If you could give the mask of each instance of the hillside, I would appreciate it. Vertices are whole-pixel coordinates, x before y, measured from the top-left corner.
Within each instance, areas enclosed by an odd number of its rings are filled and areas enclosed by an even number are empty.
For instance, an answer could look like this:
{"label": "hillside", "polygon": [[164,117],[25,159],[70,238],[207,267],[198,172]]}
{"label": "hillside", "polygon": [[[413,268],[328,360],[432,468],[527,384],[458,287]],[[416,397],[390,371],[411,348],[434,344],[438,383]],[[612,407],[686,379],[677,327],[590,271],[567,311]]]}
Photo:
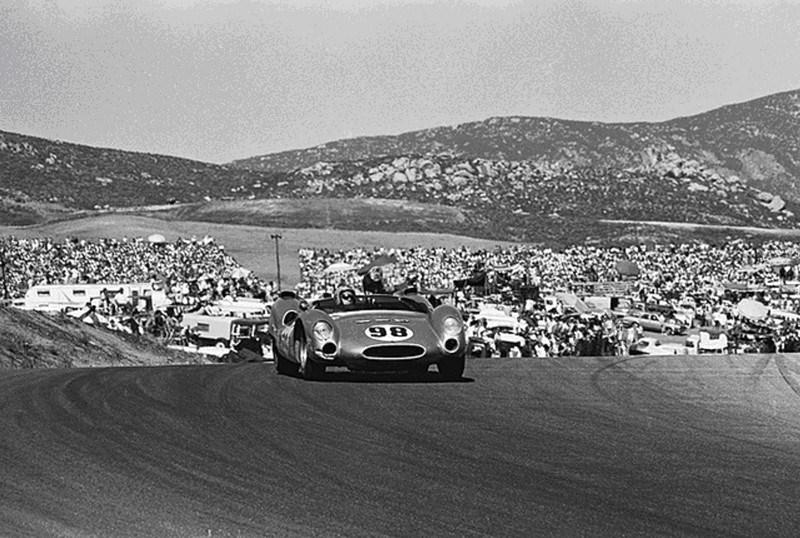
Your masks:
{"label": "hillside", "polygon": [[254,190],[272,185],[280,179],[280,174],[244,170],[168,156],[93,147],[0,131],[0,198],[3,202],[0,212],[8,214],[29,214],[33,220],[39,211],[44,214],[68,208],[89,209],[110,206],[118,207],[199,201],[224,197],[255,197],[255,193],[242,189],[243,184]]}
{"label": "hillside", "polygon": [[[150,205],[174,207],[171,218],[297,227],[456,233],[491,239],[556,243],[613,240],[620,228],[597,223],[601,220],[664,221],[721,226],[795,228],[800,209],[800,193],[796,179],[800,176],[800,90],[775,95],[661,123],[608,124],[519,117],[497,118],[450,127],[442,127],[391,137],[370,137],[332,142],[319,147],[244,160],[224,166],[166,156],[97,148],[0,131],[0,224],[25,225],[126,208],[148,214]],[[220,202],[239,203],[230,222],[231,206],[219,207]]]}
{"label": "hillside", "polygon": [[790,200],[800,201],[800,105],[800,90],[794,90],[720,108],[692,116],[658,123],[600,123],[529,117],[499,117],[453,126],[439,127],[389,136],[363,137],[329,142],[316,147],[253,157],[235,161],[230,166],[255,170],[289,171],[310,166],[318,162],[360,161],[383,156],[421,155],[448,153],[466,157],[505,161],[520,161],[600,168],[620,168],[649,169],[668,166],[672,163],[696,161],[725,175],[737,175],[752,187],[779,194]]}
{"label": "hillside", "polygon": [[199,364],[207,362],[199,355],[183,353],[169,349],[148,338],[128,335],[97,328],[63,315],[49,315],[37,312],[31,312],[0,306],[0,368],[84,367],[93,366],[141,366],[165,364]]}

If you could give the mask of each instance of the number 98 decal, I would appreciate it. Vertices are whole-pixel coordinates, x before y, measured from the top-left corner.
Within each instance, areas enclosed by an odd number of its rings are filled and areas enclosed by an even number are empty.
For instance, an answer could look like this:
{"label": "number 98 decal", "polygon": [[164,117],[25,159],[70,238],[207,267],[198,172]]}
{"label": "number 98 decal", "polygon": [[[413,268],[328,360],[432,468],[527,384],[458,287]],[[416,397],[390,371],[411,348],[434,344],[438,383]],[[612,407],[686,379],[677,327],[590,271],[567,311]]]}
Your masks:
{"label": "number 98 decal", "polygon": [[376,340],[392,342],[400,341],[408,339],[413,336],[413,332],[407,327],[396,325],[371,325],[365,331],[365,333],[368,337]]}

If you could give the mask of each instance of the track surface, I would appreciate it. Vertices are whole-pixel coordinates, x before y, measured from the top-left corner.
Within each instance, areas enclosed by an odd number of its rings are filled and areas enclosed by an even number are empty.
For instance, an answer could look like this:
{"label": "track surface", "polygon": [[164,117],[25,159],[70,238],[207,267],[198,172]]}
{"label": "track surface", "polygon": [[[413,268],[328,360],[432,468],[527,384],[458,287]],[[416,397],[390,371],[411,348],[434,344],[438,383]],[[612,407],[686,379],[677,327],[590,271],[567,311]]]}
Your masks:
{"label": "track surface", "polygon": [[187,536],[570,535],[610,535],[797,536],[800,525],[800,406],[797,382],[800,357],[768,356],[534,360],[477,360],[468,364],[465,381],[440,384],[434,374],[421,380],[335,374],[326,382],[312,382],[276,375],[268,364],[0,372],[0,536]]}

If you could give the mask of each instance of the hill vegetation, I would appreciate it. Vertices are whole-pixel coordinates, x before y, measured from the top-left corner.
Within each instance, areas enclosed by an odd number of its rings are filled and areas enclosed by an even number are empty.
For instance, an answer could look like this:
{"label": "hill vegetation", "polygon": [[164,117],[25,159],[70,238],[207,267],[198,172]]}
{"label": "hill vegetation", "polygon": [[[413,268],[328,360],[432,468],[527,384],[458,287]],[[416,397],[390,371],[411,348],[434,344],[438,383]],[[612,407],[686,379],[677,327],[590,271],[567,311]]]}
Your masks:
{"label": "hill vegetation", "polygon": [[588,241],[606,241],[619,237],[619,226],[602,224],[606,221],[664,221],[713,225],[795,228],[800,200],[800,90],[775,95],[661,123],[608,124],[540,118],[506,117],[391,136],[342,140],[307,149],[256,157],[223,166],[172,157],[89,147],[0,131],[0,222],[14,225],[29,224],[97,211],[133,210],[147,212],[152,205],[171,207],[169,218],[296,227],[458,233],[484,238],[561,244]]}
{"label": "hill vegetation", "polygon": [[146,366],[166,364],[199,364],[206,361],[199,355],[184,353],[170,349],[147,337],[129,335],[94,327],[65,315],[54,316],[36,312],[31,312],[0,306],[0,368],[88,367],[93,366]]}
{"label": "hill vegetation", "polygon": [[[92,147],[0,131],[0,198],[11,207],[29,207],[32,202],[39,204],[51,204],[51,208],[95,209],[107,206],[122,207],[183,202],[193,202],[224,197],[246,197],[254,193],[242,191],[243,184],[258,190],[262,184],[270,184],[282,175],[265,172],[244,170],[168,156]],[[35,208],[28,211],[35,214]]]}
{"label": "hill vegetation", "polygon": [[800,138],[800,89],[764,97],[743,103],[724,106],[708,112],[658,123],[599,123],[531,117],[499,117],[453,126],[432,128],[393,136],[364,137],[335,141],[311,148],[277,153],[233,161],[232,166],[254,170],[289,171],[310,166],[321,161],[359,161],[379,157],[447,153],[474,158],[505,161],[531,161],[556,165],[587,166],[600,169],[613,168],[648,169],[676,162],[698,162],[727,176],[737,175],[752,187],[781,194],[791,200],[800,200]]}

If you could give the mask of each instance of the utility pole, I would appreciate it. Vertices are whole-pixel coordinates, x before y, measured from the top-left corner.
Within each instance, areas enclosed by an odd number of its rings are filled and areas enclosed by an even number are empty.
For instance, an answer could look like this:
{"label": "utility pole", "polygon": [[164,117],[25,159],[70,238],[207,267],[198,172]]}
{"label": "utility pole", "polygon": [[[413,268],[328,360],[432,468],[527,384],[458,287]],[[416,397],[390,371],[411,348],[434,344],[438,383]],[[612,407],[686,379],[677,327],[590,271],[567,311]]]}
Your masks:
{"label": "utility pole", "polygon": [[275,241],[275,252],[277,272],[277,282],[278,290],[281,291],[281,270],[280,265],[279,244],[279,240],[283,237],[279,234],[271,234],[269,237]]}
{"label": "utility pole", "polygon": [[2,257],[0,260],[0,269],[2,270],[3,292],[4,293],[3,298],[5,302],[9,299],[7,283],[6,270],[6,262],[7,248],[5,239],[3,239],[2,246]]}

